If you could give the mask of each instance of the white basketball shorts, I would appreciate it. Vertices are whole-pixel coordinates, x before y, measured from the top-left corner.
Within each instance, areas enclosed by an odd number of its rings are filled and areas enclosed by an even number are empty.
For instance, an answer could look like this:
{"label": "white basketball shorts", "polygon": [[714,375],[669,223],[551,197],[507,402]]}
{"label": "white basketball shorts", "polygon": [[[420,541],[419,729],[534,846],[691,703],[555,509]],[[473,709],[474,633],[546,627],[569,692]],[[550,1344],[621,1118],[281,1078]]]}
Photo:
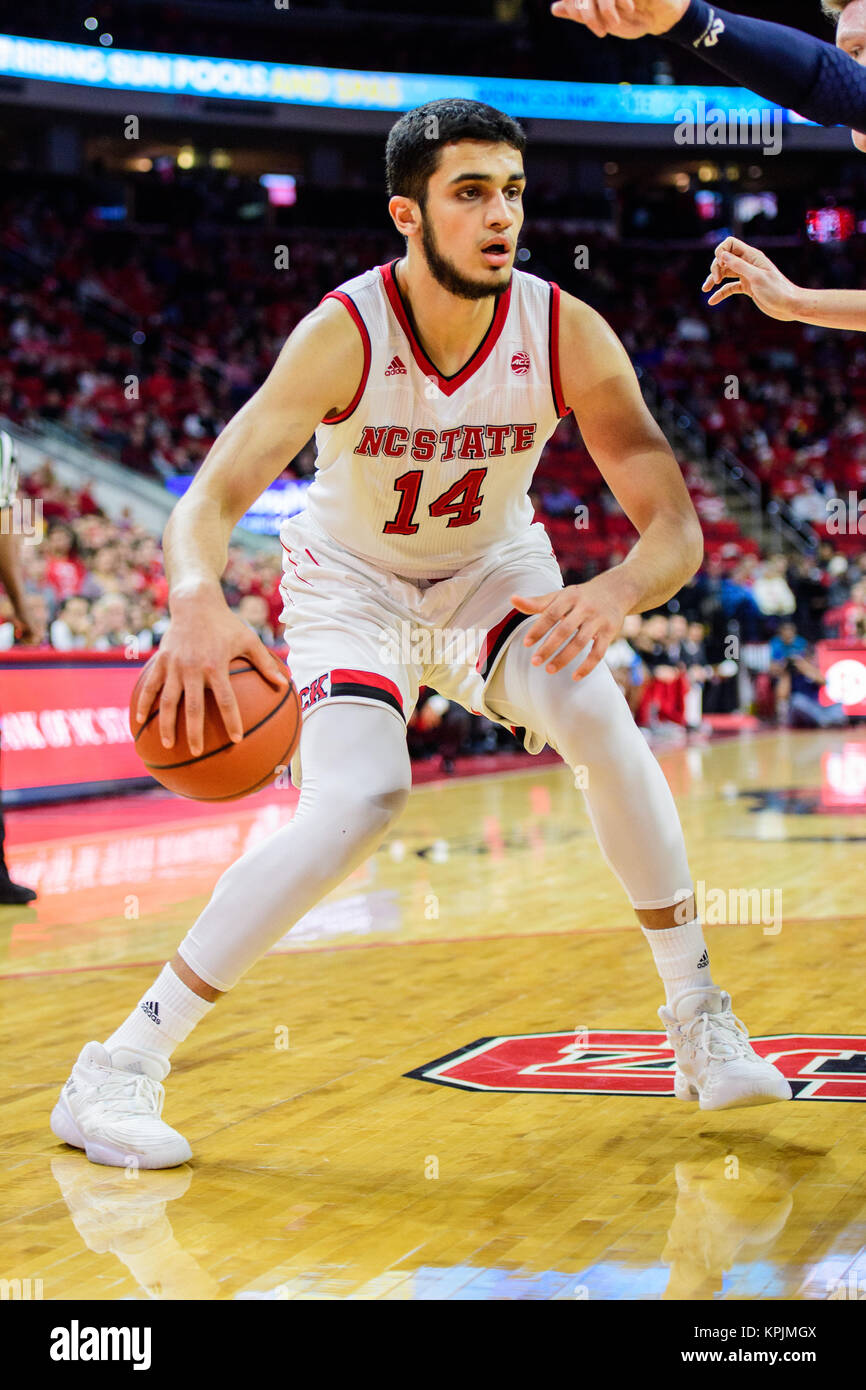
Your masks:
{"label": "white basketball shorts", "polygon": [[[288,665],[299,694],[304,719],[324,703],[337,700],[386,706],[405,727],[423,685],[505,727],[513,727],[486,707],[485,688],[513,635],[533,618],[513,608],[510,596],[534,597],[563,587],[560,569],[543,524],[533,522],[524,535],[482,556],[444,580],[404,579],[345,550],[304,512],[281,525],[283,621],[288,647]],[[530,753],[539,752],[546,742],[541,732],[526,729],[523,742]],[[300,785],[300,761],[297,753],[291,767],[293,780]]]}

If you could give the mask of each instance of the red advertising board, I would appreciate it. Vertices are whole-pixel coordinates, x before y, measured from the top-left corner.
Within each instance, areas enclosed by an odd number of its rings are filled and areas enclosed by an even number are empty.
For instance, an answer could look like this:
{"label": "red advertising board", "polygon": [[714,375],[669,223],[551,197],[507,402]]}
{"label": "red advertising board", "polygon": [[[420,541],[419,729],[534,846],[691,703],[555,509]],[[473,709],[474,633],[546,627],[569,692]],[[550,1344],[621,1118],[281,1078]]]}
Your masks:
{"label": "red advertising board", "polygon": [[857,641],[820,641],[815,647],[819,667],[827,683],[820,691],[819,698],[821,705],[842,704],[847,715],[866,715],[866,645]]}
{"label": "red advertising board", "polygon": [[145,659],[128,660],[119,652],[61,652],[20,649],[0,653],[0,780],[5,805],[29,804],[129,786],[153,784],[136,752],[129,726],[128,709],[131,692]]}

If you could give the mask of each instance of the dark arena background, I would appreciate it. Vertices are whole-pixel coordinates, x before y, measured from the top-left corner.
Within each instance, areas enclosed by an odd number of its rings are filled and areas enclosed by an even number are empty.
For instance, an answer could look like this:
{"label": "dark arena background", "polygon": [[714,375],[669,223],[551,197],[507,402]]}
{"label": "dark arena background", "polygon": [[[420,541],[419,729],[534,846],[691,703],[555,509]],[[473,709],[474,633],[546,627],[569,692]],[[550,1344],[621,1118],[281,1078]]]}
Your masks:
{"label": "dark arena background", "polygon": [[[9,590],[0,588],[0,776],[6,831],[0,926],[4,1062],[2,1297],[64,1304],[79,1321],[143,1322],[167,1302],[267,1300],[525,1300],[686,1305],[664,1352],[644,1342],[644,1361],[667,1366],[695,1347],[803,1354],[818,1342],[764,1338],[767,1323],[814,1324],[816,1304],[866,1298],[864,845],[866,841],[866,337],[768,316],[745,293],[711,308],[701,286],[726,235],[761,249],[795,285],[815,289],[866,287],[866,161],[843,126],[818,126],[729,83],[692,52],[658,38],[600,40],[537,0],[290,0],[96,0],[0,6],[0,424],[12,439],[20,479],[2,531],[16,539],[29,627]],[[52,1134],[48,1117],[82,1045],[115,1029],[199,915],[227,866],[292,820],[299,796],[286,771],[242,801],[201,802],[167,792],[146,773],[129,730],[128,697],[171,622],[161,540],[167,520],[226,424],[262,384],[293,327],[335,286],[404,254],[384,188],[384,139],[403,111],[449,94],[482,100],[518,118],[527,132],[525,218],[514,264],[598,309],[626,345],[645,399],[674,451],[704,532],[701,568],[664,606],[628,616],[605,657],[677,801],[711,960],[755,1046],[791,1083],[790,1103],[707,1114],[674,1098],[674,1056],[657,1015],[664,993],[624,891],[603,858],[572,774],[550,747],[532,757],[510,731],[424,688],[407,727],[414,790],[379,848],[295,924],[176,1052],[167,1089],[167,1120],[191,1141],[193,1159],[161,1173],[100,1166]],[[567,415],[545,448],[529,494],[569,587],[622,562],[638,538]],[[300,511],[317,462],[310,438],[234,530],[221,586],[228,605],[283,660],[280,521]],[[735,7],[834,40],[817,0]],[[712,139],[711,114],[747,108],[756,118]],[[753,1340],[699,1340],[726,1315]]]}

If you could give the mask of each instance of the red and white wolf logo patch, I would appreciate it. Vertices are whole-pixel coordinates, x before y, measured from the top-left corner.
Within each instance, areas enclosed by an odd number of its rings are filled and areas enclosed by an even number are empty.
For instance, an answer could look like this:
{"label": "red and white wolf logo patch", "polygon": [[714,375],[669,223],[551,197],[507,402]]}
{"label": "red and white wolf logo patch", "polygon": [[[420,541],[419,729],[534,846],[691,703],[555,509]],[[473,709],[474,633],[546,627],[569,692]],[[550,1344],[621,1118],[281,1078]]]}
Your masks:
{"label": "red and white wolf logo patch", "polygon": [[[468,1090],[662,1097],[673,1095],[675,1064],[674,1054],[663,1033],[628,1030],[563,1032],[483,1038],[408,1073],[408,1077]],[[866,1101],[866,1035],[803,1035],[751,1037],[756,1052],[774,1064],[790,1082],[795,1100]]]}

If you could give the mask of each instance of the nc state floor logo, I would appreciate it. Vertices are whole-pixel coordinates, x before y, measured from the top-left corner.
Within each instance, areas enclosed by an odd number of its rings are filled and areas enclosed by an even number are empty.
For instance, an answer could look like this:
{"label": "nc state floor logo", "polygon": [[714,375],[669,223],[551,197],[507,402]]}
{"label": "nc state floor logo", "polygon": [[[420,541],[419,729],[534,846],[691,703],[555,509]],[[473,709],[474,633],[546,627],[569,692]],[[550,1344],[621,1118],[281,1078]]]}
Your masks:
{"label": "nc state floor logo", "polygon": [[[468,1090],[635,1096],[673,1096],[675,1057],[663,1033],[620,1030],[616,1031],[562,1032],[482,1038],[406,1074],[412,1078]],[[758,1054],[774,1063],[790,1081],[795,1100],[866,1101],[866,1036],[826,1035],[778,1035],[749,1039]]]}

